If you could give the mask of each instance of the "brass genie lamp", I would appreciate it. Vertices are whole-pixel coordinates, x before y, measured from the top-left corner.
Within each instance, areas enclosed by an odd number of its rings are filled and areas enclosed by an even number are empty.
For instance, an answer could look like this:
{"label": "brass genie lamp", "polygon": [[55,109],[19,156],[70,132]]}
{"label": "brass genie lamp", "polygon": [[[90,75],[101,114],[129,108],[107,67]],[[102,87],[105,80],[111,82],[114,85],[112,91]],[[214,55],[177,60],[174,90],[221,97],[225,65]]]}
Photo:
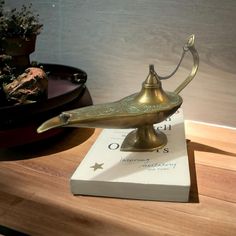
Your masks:
{"label": "brass genie lamp", "polygon": [[[125,138],[121,146],[121,151],[152,151],[161,148],[167,144],[167,138],[165,134],[153,127],[153,124],[158,123],[163,121],[176,112],[176,111],[181,105],[183,101],[179,94],[195,76],[199,65],[199,57],[194,45],[194,35],[191,35],[184,46],[181,58],[175,70],[169,76],[163,77],[160,76],[155,72],[153,64],[149,66],[149,73],[145,81],[143,82],[141,91],[126,97],[116,102],[94,105],[63,112],[58,116],[52,118],[42,124],[37,130],[40,133],[56,127],[80,127],[103,128],[117,128],[122,129],[131,128],[135,128],[135,130],[129,133]],[[170,78],[178,69],[183,59],[186,52],[190,51],[193,57],[193,66],[191,71],[187,78],[176,88],[174,92],[167,92],[162,89],[161,80]]]}

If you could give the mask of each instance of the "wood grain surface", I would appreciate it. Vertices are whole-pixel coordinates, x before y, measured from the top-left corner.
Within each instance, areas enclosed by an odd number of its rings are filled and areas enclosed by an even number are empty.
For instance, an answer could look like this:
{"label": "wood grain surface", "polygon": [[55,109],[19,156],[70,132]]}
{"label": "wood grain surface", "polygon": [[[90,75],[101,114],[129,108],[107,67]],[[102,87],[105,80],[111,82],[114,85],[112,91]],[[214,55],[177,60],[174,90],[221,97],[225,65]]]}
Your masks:
{"label": "wood grain surface", "polygon": [[214,235],[231,236],[235,235],[236,225],[236,192],[235,188],[236,176],[236,130],[192,122],[186,122],[186,131],[187,135],[191,177],[191,191],[189,203],[176,203],[152,201],[145,201],[83,196],[74,196],[70,193],[69,184],[70,177],[101,131],[97,129],[73,129],[69,132],[51,141],[19,148],[0,150],[0,224],[31,235],[130,235],[197,235]]}
{"label": "wood grain surface", "polygon": [[[43,62],[57,63],[75,66],[85,70],[88,74],[88,86],[93,97],[94,103],[113,101],[140,90],[141,84],[148,72],[148,64],[155,64],[157,72],[162,75],[168,74],[173,70],[179,59],[183,45],[187,37],[193,32],[196,36],[196,44],[200,57],[200,68],[195,80],[181,93],[184,99],[183,105],[186,118],[201,121],[231,126],[236,126],[236,91],[236,45],[235,41],[236,35],[236,1],[232,0],[189,0],[101,0],[97,1],[81,0],[53,1],[31,0],[44,25],[43,33],[38,37],[36,50],[31,59]],[[184,61],[183,65],[175,77],[164,83],[164,89],[173,91],[187,75],[191,67],[191,57],[187,57]],[[5,0],[9,6],[18,6],[29,1]]]}

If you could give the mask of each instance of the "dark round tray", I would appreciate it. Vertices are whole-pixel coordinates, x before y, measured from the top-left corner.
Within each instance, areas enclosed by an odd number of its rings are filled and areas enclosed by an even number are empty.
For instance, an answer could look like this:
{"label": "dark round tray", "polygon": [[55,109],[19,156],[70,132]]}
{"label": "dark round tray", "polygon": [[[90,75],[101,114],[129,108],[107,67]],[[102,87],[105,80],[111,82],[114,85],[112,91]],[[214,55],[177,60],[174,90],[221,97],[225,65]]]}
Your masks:
{"label": "dark round tray", "polygon": [[50,64],[41,64],[43,68],[48,74],[48,99],[43,101],[34,103],[19,105],[10,106],[6,106],[0,107],[0,129],[7,129],[25,122],[31,119],[41,113],[47,112],[64,105],[72,101],[80,95],[85,88],[85,83],[87,79],[87,74],[83,71],[77,68],[62,65]]}
{"label": "dark round tray", "polygon": [[42,122],[58,114],[63,111],[93,104],[92,103],[92,99],[85,85],[87,78],[87,74],[83,71],[77,68],[63,65],[51,64],[41,64],[44,70],[49,73],[48,78],[49,79],[48,96],[47,100],[30,104],[0,107],[0,148],[20,145],[36,141],[50,137],[59,133],[64,129],[57,129],[40,134],[37,134],[36,129]]}

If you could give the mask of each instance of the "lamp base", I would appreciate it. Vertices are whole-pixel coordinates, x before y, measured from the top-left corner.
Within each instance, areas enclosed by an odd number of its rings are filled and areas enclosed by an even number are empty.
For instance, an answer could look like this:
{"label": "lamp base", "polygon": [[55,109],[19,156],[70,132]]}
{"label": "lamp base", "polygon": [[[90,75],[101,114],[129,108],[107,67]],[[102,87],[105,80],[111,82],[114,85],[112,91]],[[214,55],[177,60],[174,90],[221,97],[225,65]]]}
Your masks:
{"label": "lamp base", "polygon": [[129,133],[124,140],[121,146],[121,151],[139,152],[143,151],[144,152],[148,151],[152,151],[163,148],[167,143],[167,138],[165,134],[157,129],[154,129],[153,125],[147,125],[138,128],[135,130]]}

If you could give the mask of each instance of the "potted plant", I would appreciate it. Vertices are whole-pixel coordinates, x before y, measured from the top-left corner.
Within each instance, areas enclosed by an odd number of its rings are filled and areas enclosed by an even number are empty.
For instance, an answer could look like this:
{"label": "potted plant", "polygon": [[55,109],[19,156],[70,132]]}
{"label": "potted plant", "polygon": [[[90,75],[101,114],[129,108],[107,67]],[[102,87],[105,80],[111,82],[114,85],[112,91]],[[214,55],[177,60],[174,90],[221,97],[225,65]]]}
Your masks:
{"label": "potted plant", "polygon": [[12,61],[14,66],[19,67],[25,67],[29,66],[30,62],[29,56],[35,49],[35,44],[37,35],[41,32],[43,25],[39,21],[39,15],[34,13],[32,8],[32,4],[27,5],[23,5],[19,10],[15,8],[10,10],[7,10],[4,8],[5,2],[4,0],[0,0],[0,35],[2,50],[5,54],[12,56]]}

